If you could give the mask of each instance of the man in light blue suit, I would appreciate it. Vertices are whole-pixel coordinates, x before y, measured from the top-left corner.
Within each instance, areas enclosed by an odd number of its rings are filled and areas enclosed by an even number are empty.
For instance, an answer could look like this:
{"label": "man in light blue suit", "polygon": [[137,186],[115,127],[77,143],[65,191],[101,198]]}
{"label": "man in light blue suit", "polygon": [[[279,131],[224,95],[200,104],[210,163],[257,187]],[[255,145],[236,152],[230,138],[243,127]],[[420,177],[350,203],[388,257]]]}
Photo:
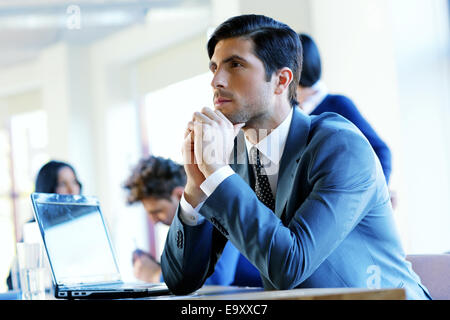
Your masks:
{"label": "man in light blue suit", "polygon": [[175,217],[169,231],[161,261],[164,278],[170,290],[176,294],[187,294],[200,288],[211,273],[226,243],[230,241],[259,270],[265,289],[315,288],[324,287],[404,288],[409,299],[430,299],[427,290],[406,260],[395,226],[387,186],[380,163],[368,141],[354,125],[337,114],[327,113],[317,116],[307,116],[297,108],[296,90],[301,68],[301,46],[297,34],[286,25],[264,16],[244,15],[229,19],[217,28],[208,42],[208,51],[213,78],[211,83],[214,93],[214,110],[207,108],[195,113],[187,128],[183,148],[187,183]]}

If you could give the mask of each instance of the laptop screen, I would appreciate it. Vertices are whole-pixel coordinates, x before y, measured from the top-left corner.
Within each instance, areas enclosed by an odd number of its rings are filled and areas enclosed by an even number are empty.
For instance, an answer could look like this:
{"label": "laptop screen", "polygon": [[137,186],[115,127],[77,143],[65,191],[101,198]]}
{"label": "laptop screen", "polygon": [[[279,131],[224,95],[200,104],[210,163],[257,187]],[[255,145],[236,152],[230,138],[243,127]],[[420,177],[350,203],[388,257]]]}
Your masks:
{"label": "laptop screen", "polygon": [[96,198],[77,195],[65,195],[33,193],[32,200],[36,218],[39,225],[56,283],[62,285],[109,282],[120,280],[120,273],[116,263],[113,251],[104,220],[101,213],[99,203]]}

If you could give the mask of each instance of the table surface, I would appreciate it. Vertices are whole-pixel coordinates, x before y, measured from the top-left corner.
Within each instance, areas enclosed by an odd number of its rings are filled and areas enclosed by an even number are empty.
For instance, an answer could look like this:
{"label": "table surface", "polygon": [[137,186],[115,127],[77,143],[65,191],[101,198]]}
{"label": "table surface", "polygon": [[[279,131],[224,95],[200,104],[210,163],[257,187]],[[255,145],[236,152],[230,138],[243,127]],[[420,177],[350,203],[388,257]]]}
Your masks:
{"label": "table surface", "polygon": [[[262,288],[222,286],[205,286],[200,289],[188,295],[168,295],[156,296],[134,299],[137,300],[405,300],[406,297],[404,288],[392,289],[375,289],[353,288],[315,288],[303,289],[277,290],[269,291]],[[13,300],[20,299],[19,292],[12,292],[0,295],[0,300]],[[46,300],[65,300],[63,299],[56,299],[52,294],[46,294]]]}
{"label": "table surface", "polygon": [[302,289],[280,290],[267,291],[260,288],[239,287],[219,286],[205,286],[192,294],[177,296],[173,295],[153,297],[149,297],[144,299],[159,300],[175,300],[179,299],[186,300],[404,300],[406,297],[404,288],[382,289],[346,288],[316,288]]}

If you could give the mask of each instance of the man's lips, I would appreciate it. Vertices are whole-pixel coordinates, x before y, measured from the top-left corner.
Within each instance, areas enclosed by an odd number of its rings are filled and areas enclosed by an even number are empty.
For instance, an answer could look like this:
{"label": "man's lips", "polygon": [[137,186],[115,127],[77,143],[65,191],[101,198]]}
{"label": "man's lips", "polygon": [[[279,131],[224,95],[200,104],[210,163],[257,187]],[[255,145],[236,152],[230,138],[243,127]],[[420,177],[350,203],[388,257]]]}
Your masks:
{"label": "man's lips", "polygon": [[214,101],[214,105],[219,106],[225,103],[233,101],[231,99],[223,98],[216,98]]}

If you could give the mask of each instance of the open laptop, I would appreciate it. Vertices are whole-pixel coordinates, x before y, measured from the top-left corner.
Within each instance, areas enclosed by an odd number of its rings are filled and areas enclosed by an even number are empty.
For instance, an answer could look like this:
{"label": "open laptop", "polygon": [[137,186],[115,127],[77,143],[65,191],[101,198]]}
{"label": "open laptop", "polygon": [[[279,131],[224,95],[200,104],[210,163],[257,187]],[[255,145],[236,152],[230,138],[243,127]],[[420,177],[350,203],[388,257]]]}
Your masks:
{"label": "open laptop", "polygon": [[66,195],[39,193],[33,193],[31,197],[35,217],[37,221],[50,264],[55,290],[55,297],[68,299],[95,298],[128,298],[167,294],[169,291],[166,285],[162,283],[151,284],[147,283],[123,283],[113,248],[100,207],[99,201],[95,197],[76,195]]}

